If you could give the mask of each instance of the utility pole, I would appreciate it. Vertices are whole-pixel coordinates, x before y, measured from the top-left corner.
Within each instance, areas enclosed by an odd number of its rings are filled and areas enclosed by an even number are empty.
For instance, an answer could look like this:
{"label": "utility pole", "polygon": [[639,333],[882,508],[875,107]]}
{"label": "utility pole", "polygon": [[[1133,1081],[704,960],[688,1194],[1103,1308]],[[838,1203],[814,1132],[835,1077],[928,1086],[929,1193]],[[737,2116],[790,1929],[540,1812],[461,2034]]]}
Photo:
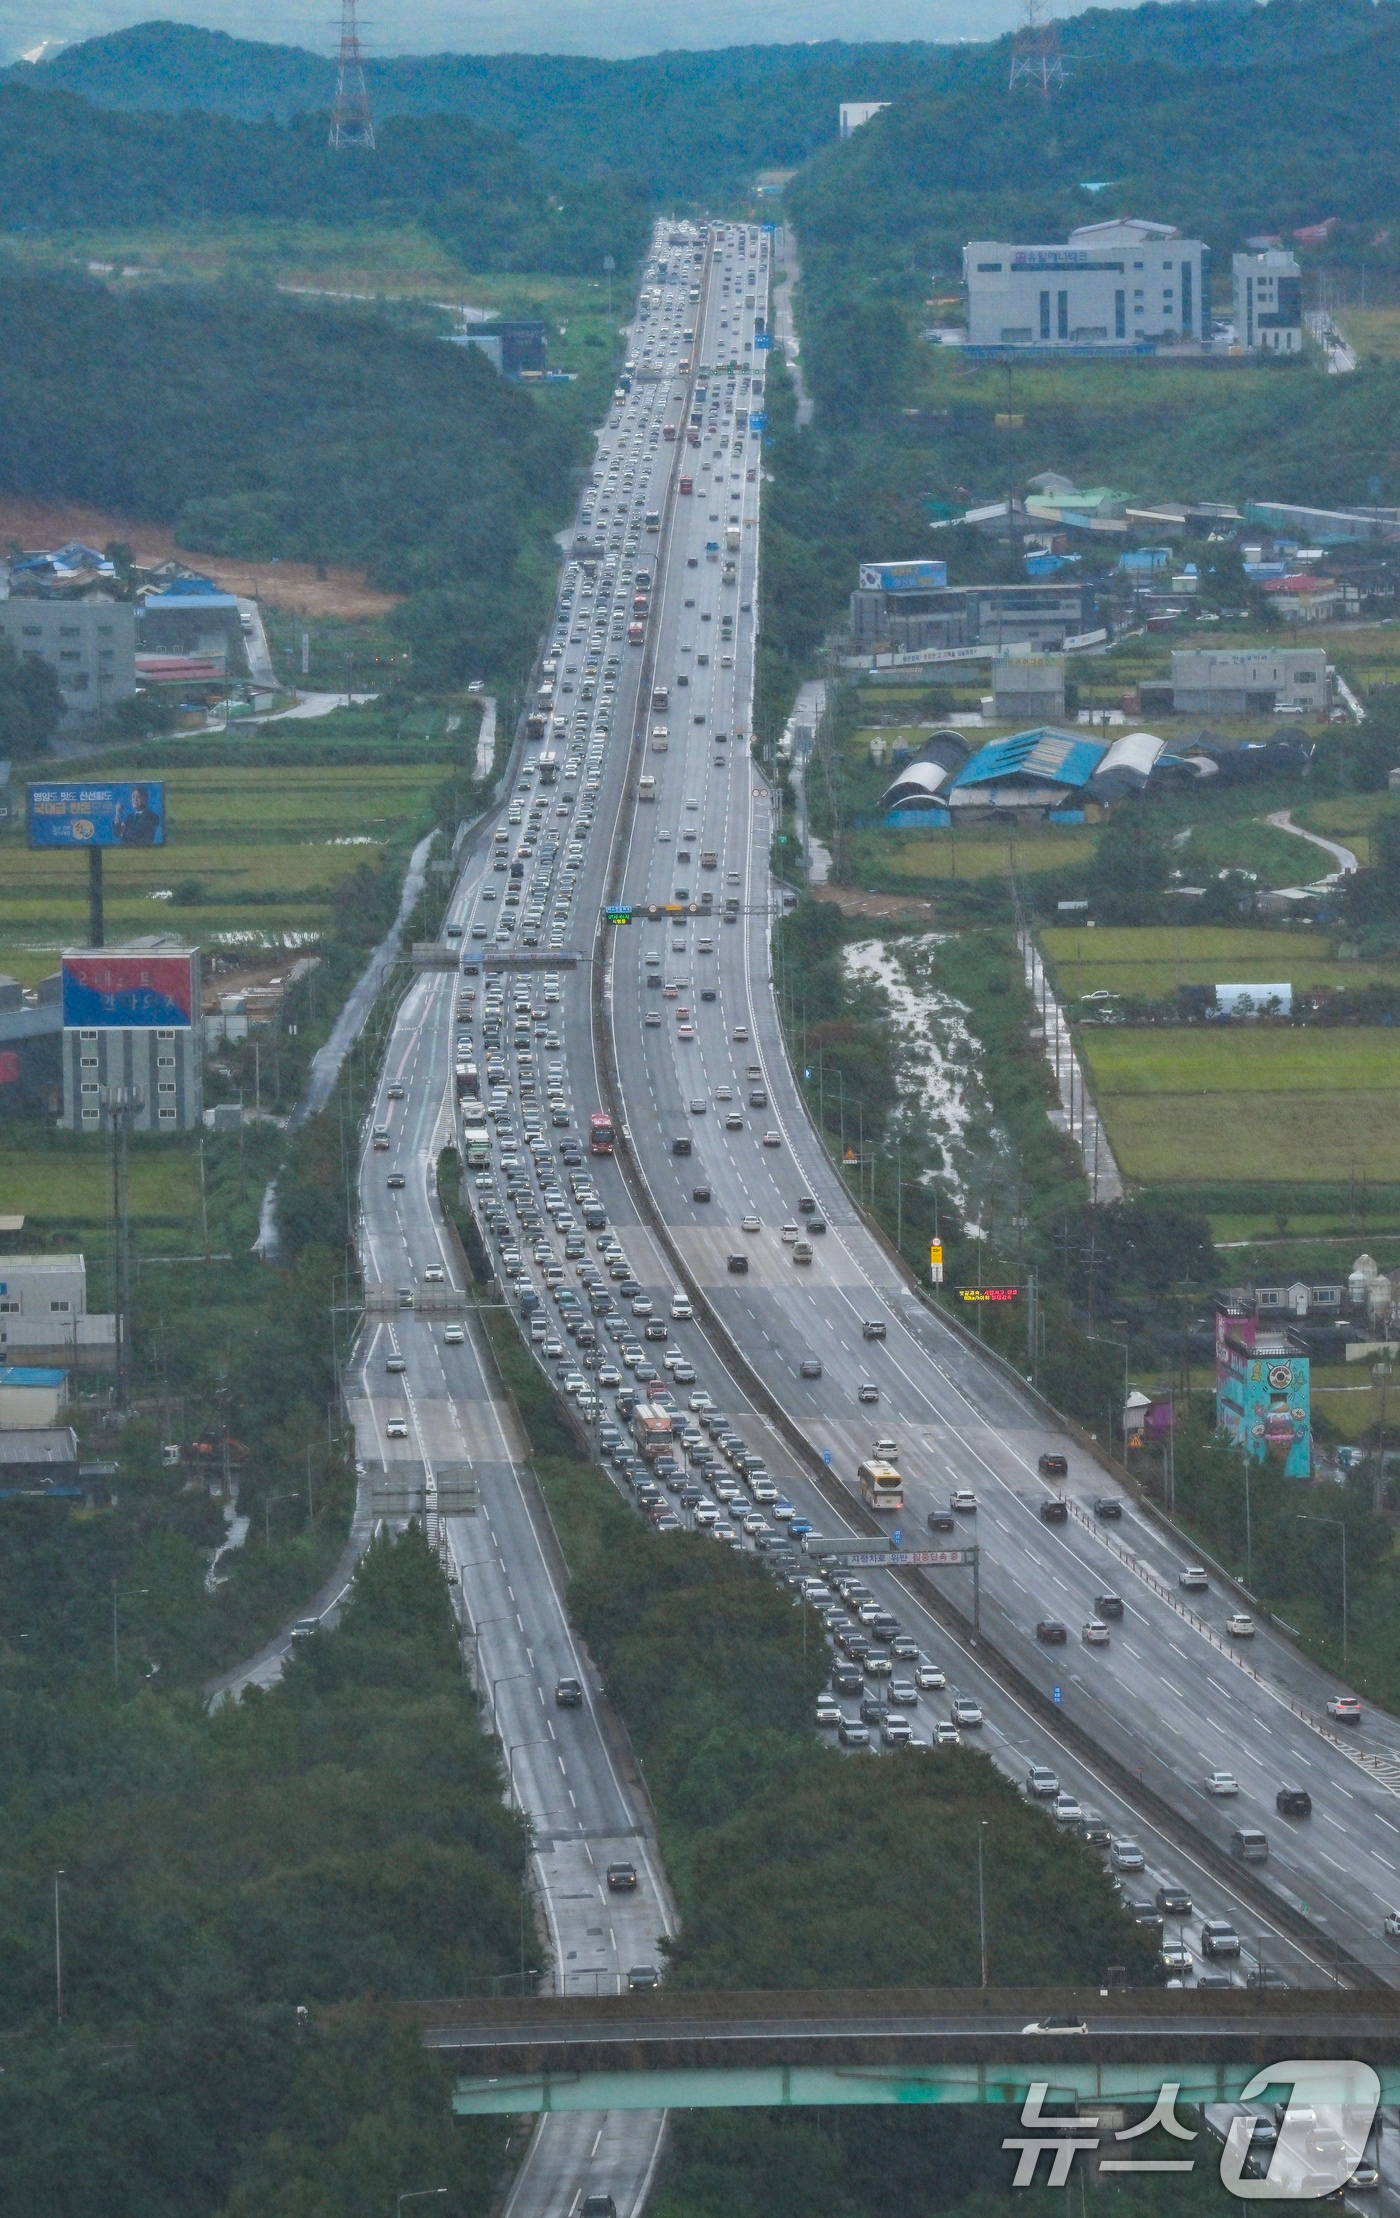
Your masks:
{"label": "utility pole", "polygon": [[112,1133],[114,1305],[116,1313],[116,1402],[119,1410],[127,1410],[130,1396],[130,1277],[127,1137],[130,1116],[144,1105],[144,1095],[139,1087],[108,1087],[106,1098]]}

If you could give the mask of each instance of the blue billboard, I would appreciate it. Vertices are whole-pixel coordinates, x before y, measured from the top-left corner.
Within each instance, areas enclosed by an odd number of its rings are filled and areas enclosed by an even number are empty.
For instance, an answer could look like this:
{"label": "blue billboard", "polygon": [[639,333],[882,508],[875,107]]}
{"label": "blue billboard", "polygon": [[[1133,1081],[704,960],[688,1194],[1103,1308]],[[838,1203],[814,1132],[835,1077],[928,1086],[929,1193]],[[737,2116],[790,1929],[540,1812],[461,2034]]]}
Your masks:
{"label": "blue billboard", "polygon": [[165,844],[164,786],[158,782],[130,783],[71,783],[28,786],[28,843],[31,848],[151,848]]}

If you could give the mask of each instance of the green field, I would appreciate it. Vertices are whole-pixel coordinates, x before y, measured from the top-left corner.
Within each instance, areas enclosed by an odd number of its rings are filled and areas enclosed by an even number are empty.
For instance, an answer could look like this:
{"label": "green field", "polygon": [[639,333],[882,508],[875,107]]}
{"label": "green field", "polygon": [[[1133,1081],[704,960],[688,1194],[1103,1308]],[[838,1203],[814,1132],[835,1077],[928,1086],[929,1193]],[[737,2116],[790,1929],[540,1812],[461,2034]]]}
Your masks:
{"label": "green field", "polygon": [[[329,923],[332,884],[386,847],[400,852],[430,824],[430,797],[451,768],[447,763],[327,765],[322,766],[176,769],[162,772],[170,838],[163,849],[109,856],[105,874],[106,931],[109,942],[157,931],[175,931],[196,941],[208,951],[288,952],[317,939]],[[0,965],[29,980],[55,968],[52,957],[66,945],[85,943],[87,936],[87,870],[81,855],[29,852],[19,826],[0,838]]]}
{"label": "green field", "polygon": [[1400,1180],[1400,1034],[1381,1028],[1314,1031],[1233,1028],[1090,1032],[1080,1042],[1096,1099],[1123,1171],[1133,1181],[1195,1184],[1228,1180],[1308,1184]]}
{"label": "green field", "polygon": [[[37,1131],[8,1124],[0,1157],[0,1214],[24,1214],[32,1229],[68,1234],[90,1253],[107,1247],[112,1209],[111,1152],[84,1135]],[[200,1219],[200,1181],[197,1137],[160,1135],[149,1140],[136,1134],[129,1145],[128,1204],[133,1224],[182,1233],[185,1242],[197,1242]]]}
{"label": "green field", "polygon": [[903,877],[953,880],[1004,876],[1010,869],[1029,874],[1059,869],[1089,859],[1097,837],[1091,828],[1036,826],[1018,831],[1014,839],[997,826],[963,831],[925,831],[851,835],[849,844],[854,858],[867,848],[881,870]]}
{"label": "green field", "polygon": [[1335,958],[1330,937],[1312,929],[1258,930],[1184,925],[1177,927],[1079,927],[1047,929],[1039,937],[1060,989],[1072,1000],[1103,990],[1144,999],[1168,999],[1182,984],[1249,983],[1289,983],[1295,987],[1352,987],[1395,980],[1400,974],[1400,964]]}

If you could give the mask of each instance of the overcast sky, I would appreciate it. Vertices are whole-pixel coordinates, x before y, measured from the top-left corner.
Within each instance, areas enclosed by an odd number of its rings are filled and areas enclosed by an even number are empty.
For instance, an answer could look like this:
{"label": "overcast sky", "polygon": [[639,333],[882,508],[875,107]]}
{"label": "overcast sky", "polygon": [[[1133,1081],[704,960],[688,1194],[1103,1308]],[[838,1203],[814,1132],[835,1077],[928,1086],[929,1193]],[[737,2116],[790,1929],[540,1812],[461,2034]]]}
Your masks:
{"label": "overcast sky", "polygon": [[[483,0],[362,0],[367,46],[376,53],[543,51],[622,57],[661,50],[838,38],[850,40],[988,39],[1010,28],[1021,16],[1020,0],[862,0],[853,8],[847,0]],[[0,51],[8,61],[47,40],[71,42],[165,14],[160,5],[129,5],[126,0],[0,0]],[[337,0],[306,6],[306,0],[195,0],[169,13],[181,20],[251,38],[333,50]]]}

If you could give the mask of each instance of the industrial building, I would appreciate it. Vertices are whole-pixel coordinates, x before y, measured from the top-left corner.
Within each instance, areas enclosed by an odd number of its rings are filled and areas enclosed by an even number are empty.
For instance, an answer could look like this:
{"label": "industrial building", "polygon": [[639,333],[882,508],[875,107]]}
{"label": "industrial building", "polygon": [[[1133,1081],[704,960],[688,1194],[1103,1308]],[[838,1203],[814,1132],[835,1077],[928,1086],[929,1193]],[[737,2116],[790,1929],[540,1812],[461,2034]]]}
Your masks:
{"label": "industrial building", "polygon": [[[1029,580],[1025,584],[959,586],[931,585],[910,589],[860,583],[849,599],[849,622],[852,647],[857,652],[913,651],[1022,645],[1038,651],[1058,651],[1094,624],[1097,606],[1092,586],[1062,575]],[[879,566],[862,565],[862,576]]]}
{"label": "industrial building", "polygon": [[1237,253],[1232,257],[1233,321],[1237,344],[1246,351],[1288,355],[1303,352],[1302,276],[1300,266],[1291,253],[1278,248],[1251,253]]}
{"label": "industrial building", "polygon": [[1108,747],[1075,732],[1044,726],[988,742],[963,764],[926,758],[906,764],[882,797],[886,824],[948,825],[954,818],[991,820],[1014,815],[1065,823],[1083,822],[1087,807],[1101,807],[1144,790],[1163,751],[1163,741],[1145,731],[1125,734]]}
{"label": "industrial building", "polygon": [[994,716],[998,723],[1054,724],[1065,716],[1065,666],[1062,656],[1034,654],[1024,651],[996,655],[992,662]]}
{"label": "industrial building", "polygon": [[1210,252],[1203,242],[1182,238],[1174,226],[1137,219],[1114,219],[1077,228],[1063,245],[974,240],[964,248],[964,277],[968,300],[968,344],[975,348],[1028,350],[1042,353],[1069,350],[1150,351],[1185,341],[1208,342],[1211,334]]}
{"label": "industrial building", "polygon": [[1299,710],[1325,716],[1330,703],[1329,670],[1325,648],[1173,649],[1171,656],[1172,705],[1175,713],[1232,719],[1271,714],[1280,709]]}
{"label": "industrial building", "polygon": [[69,727],[103,719],[119,701],[135,696],[136,684],[135,661],[135,611],[133,605],[96,594],[81,600],[13,596],[0,602],[0,632],[18,656],[42,660],[55,671],[63,697],[63,723]]}
{"label": "industrial building", "polygon": [[68,1397],[68,1373],[62,1368],[0,1364],[0,1429],[11,1431],[17,1429],[39,1430],[55,1426]]}
{"label": "industrial building", "polygon": [[88,1312],[85,1261],[83,1254],[0,1255],[0,1361],[11,1363],[62,1356],[67,1364],[110,1360],[115,1346],[115,1316]]}

